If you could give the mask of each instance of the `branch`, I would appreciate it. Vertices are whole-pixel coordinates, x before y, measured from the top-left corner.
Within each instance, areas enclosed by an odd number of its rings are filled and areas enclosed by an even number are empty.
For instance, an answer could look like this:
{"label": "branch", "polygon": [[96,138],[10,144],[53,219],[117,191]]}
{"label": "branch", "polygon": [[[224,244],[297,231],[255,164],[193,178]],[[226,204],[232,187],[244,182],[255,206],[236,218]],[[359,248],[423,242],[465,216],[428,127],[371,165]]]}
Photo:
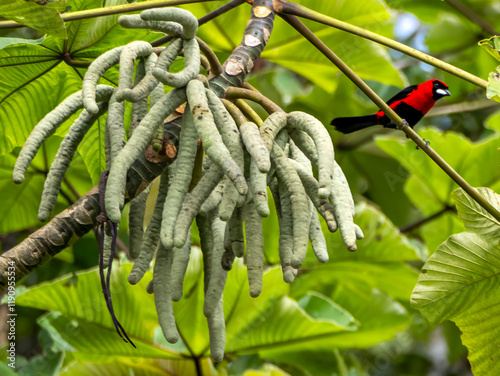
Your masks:
{"label": "branch", "polygon": [[404,226],[399,229],[401,233],[407,233],[412,231],[422,226],[427,223],[432,221],[436,219],[447,212],[455,212],[456,214],[456,210],[454,207],[450,206],[445,206],[444,208],[434,214],[419,220],[415,222],[408,225]]}
{"label": "branch", "polygon": [[[0,256],[0,291],[7,287],[9,262],[14,262],[16,282],[38,266],[46,262],[93,228],[96,222],[96,218],[100,211],[97,187],[96,186],[83,197],[70,207],[55,217],[48,223],[16,246]],[[222,67],[222,74],[210,80],[210,84],[217,88],[222,95],[227,87],[243,83],[249,69],[259,57],[266,44],[273,28],[274,16],[273,0],[254,0],[251,19],[247,24],[242,42],[233,52]],[[145,189],[174,159],[177,154],[166,151],[160,161],[156,161],[157,155],[153,155],[151,160],[147,160],[148,153],[135,162],[127,175],[126,198],[132,199]],[[177,150],[180,131],[180,116],[164,124],[164,134],[167,139],[166,149]],[[244,42],[252,35],[257,37],[259,43],[254,42],[251,47]]]}
{"label": "branch", "polygon": [[280,15],[286,21],[328,58],[332,62],[378,106],[388,116],[398,129],[402,130],[411,139],[446,173],[470,196],[481,206],[496,219],[500,222],[500,212],[498,211],[466,181],[411,128],[406,121],[400,118],[386,103],[335,54],[300,21],[296,16]]}
{"label": "branch", "polygon": [[282,0],[283,10],[281,11],[285,14],[297,16],[301,17],[336,28],[373,41],[380,44],[388,47],[415,58],[423,62],[463,79],[484,89],[486,89],[488,85],[487,81],[452,65],[398,42],[370,31],[364,29],[319,13],[298,4],[284,0]]}
{"label": "branch", "polygon": [[500,34],[481,17],[459,1],[457,0],[444,0],[471,21],[479,26],[486,32],[492,35],[497,35]]}
{"label": "branch", "polygon": [[430,117],[443,115],[447,115],[457,113],[470,112],[493,107],[500,107],[499,103],[495,101],[484,99],[478,99],[480,100],[468,101],[462,102],[449,105],[439,106],[433,108],[427,113],[426,117]]}
{"label": "branch", "polygon": [[230,100],[239,99],[247,99],[259,104],[264,110],[270,114],[277,112],[283,111],[279,106],[269,99],[257,91],[236,87],[231,87],[226,90],[225,98]]}
{"label": "branch", "polygon": [[[219,0],[151,0],[151,1],[106,7],[68,13],[64,13],[60,15],[64,22],[93,18],[126,13],[135,12],[143,10],[164,7],[211,1],[221,1]],[[11,21],[0,21],[0,29],[6,29],[26,27],[28,26]]]}

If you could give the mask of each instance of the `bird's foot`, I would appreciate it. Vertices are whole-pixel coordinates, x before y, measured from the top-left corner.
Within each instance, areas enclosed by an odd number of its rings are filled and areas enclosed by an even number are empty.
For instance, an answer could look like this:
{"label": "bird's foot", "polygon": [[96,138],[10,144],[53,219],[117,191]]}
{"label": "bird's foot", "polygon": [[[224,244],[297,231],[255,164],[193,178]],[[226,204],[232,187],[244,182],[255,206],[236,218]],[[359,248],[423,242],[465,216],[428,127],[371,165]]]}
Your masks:
{"label": "bird's foot", "polygon": [[[426,147],[428,147],[430,146],[430,141],[423,139],[424,143],[425,141]],[[417,145],[416,148],[417,150],[421,148]]]}
{"label": "bird's foot", "polygon": [[402,130],[406,127],[410,125],[409,124],[405,119],[401,119],[403,120],[401,127],[400,127],[396,125],[396,127],[398,130]]}

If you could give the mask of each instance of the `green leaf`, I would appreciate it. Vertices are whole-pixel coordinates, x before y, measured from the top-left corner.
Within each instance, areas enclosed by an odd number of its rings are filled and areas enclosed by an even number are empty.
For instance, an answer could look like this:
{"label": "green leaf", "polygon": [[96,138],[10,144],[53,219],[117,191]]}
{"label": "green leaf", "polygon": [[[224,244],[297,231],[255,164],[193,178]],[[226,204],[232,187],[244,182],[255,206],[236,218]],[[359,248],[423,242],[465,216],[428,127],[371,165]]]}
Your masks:
{"label": "green leaf", "polygon": [[346,251],[338,233],[329,234],[326,225],[322,223],[330,256],[330,261],[322,266],[314,257],[310,248],[304,267],[307,271],[298,278],[299,283],[292,285],[293,297],[301,297],[310,290],[323,292],[327,294],[330,289],[338,284],[349,285],[354,289],[359,285],[366,286],[370,289],[377,288],[395,299],[408,300],[418,277],[417,272],[406,265],[406,261],[417,260],[419,259],[415,251],[406,238],[386,217],[372,206],[363,203],[357,206],[355,221],[364,231],[365,238],[358,242],[358,250],[353,253]]}
{"label": "green leaf", "polygon": [[0,233],[6,233],[26,229],[32,227],[38,227],[40,223],[37,218],[38,208],[45,178],[43,174],[29,173],[23,185],[19,186],[12,181],[12,171],[16,158],[11,155],[0,156],[0,195],[10,199],[0,206]]}
{"label": "green leaf", "polygon": [[324,295],[314,292],[308,292],[303,298],[298,301],[298,303],[310,316],[319,321],[325,321],[330,322],[349,330],[354,330],[358,329],[359,322],[357,322],[351,314]]}
{"label": "green leaf", "polygon": [[496,59],[500,61],[500,37],[496,36],[493,36],[493,37],[479,41],[478,44],[484,50]]}
{"label": "green leaf", "polygon": [[500,249],[497,243],[475,233],[466,232],[452,236],[439,247],[435,254],[431,256],[424,266],[417,285],[412,295],[412,303],[432,324],[448,319],[454,321],[462,332],[462,341],[469,351],[469,357],[474,375],[497,375],[500,371],[500,363],[491,360],[497,359],[500,355],[500,341],[496,329],[500,324],[499,320],[500,310],[500,294],[497,287],[500,282]]}
{"label": "green leaf", "polygon": [[437,20],[431,26],[426,37],[426,44],[431,52],[439,52],[457,49],[463,49],[476,42],[475,31],[479,28],[475,25],[471,25],[469,22],[462,20],[459,16],[449,13],[440,13]]}
{"label": "green leaf", "polygon": [[486,95],[488,99],[491,99],[495,101],[500,102],[500,73],[496,73],[500,71],[500,67],[497,67],[497,72],[491,72],[488,77],[488,85]]}
{"label": "green leaf", "polygon": [[0,6],[0,16],[13,20],[17,23],[31,27],[39,31],[62,39],[66,39],[66,31],[64,22],[58,13],[62,11],[66,8],[66,0],[57,0],[49,2],[38,1],[12,0],[3,0]]}
{"label": "green leaf", "polygon": [[[464,222],[467,231],[474,232],[483,236],[494,244],[498,244],[500,239],[500,223],[489,213],[473,199],[460,188],[452,193],[452,197],[456,200],[456,204],[459,218]],[[482,187],[476,189],[494,208],[500,211],[500,204],[499,200],[500,196],[490,189]]]}
{"label": "green leaf", "polygon": [[17,374],[14,370],[15,367],[11,367],[4,363],[0,362],[0,370],[2,374],[2,375],[9,376],[16,376]]}
{"label": "green leaf", "polygon": [[137,349],[122,341],[117,334],[101,293],[102,289],[97,269],[76,273],[78,280],[76,286],[69,282],[72,276],[65,276],[52,282],[44,283],[29,289],[15,300],[18,305],[59,312],[49,316],[50,325],[56,330],[64,341],[77,351],[73,354],[80,359],[87,360],[101,357],[121,355],[125,356],[165,358],[179,358],[179,354],[153,343],[153,337],[154,331],[158,324],[152,296],[145,293],[147,277],[137,285],[133,286],[128,285],[127,276],[132,268],[131,264],[114,265],[111,281],[111,288],[114,310],[118,319],[136,345]]}
{"label": "green leaf", "polygon": [[[332,347],[330,339],[340,332],[347,330],[330,322],[315,320],[310,316],[293,300],[284,296],[278,303],[268,306],[268,309],[247,322],[245,326],[246,330],[228,341],[226,348],[227,353],[247,354],[257,352],[266,359],[274,350],[287,351],[299,347],[303,349]],[[265,321],[261,322],[264,316]]]}
{"label": "green leaf", "polygon": [[[173,376],[196,375],[196,370],[195,363],[190,360],[158,359],[142,359],[131,357],[114,357],[101,363],[90,361],[74,361],[68,364],[59,375],[64,376],[86,376],[90,375],[95,376],[124,375],[145,376]],[[215,370],[209,358],[199,360],[203,375],[219,375],[220,373]]]}
{"label": "green leaf", "polygon": [[45,36],[42,37],[38,39],[30,39],[16,38],[12,38],[8,37],[0,38],[0,49],[2,49],[8,46],[18,44],[32,44],[34,45],[43,43],[45,39]]}
{"label": "green leaf", "polygon": [[482,294],[469,309],[466,310],[461,314],[452,319],[462,332],[462,342],[467,348],[469,353],[468,358],[471,364],[473,374],[480,376],[497,376],[500,372],[500,364],[497,360],[500,356],[500,341],[498,337],[498,327],[500,324],[500,306],[498,303],[500,300],[500,295],[497,289],[493,289],[487,294]]}
{"label": "green leaf", "polygon": [[496,290],[495,284],[499,282],[500,264],[500,257],[498,245],[494,244],[478,234],[467,232],[453,235],[441,245],[435,253],[431,256],[422,269],[417,285],[413,292],[411,300],[414,307],[418,309],[430,322],[435,323],[450,319],[466,311],[478,303],[478,299],[482,299]]}

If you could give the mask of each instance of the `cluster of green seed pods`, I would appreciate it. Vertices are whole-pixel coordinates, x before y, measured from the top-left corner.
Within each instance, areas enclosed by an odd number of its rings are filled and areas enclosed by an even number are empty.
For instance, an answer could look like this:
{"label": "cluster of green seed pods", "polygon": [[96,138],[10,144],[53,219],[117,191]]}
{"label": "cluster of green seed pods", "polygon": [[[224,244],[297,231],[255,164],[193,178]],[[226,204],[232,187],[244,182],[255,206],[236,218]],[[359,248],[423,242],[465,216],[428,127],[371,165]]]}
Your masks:
{"label": "cluster of green seed pods", "polygon": [[[64,174],[80,141],[99,116],[108,111],[106,127],[106,154],[108,175],[105,196],[105,207],[110,220],[119,224],[124,204],[127,172],[150,143],[155,151],[163,148],[163,124],[166,118],[185,103],[176,161],[169,166],[162,175],[153,213],[147,228],[143,227],[149,187],[130,202],[130,255],[136,260],[128,279],[131,284],[136,284],[142,279],[156,255],[153,277],[147,291],[153,293],[160,325],[167,340],[174,343],[179,339],[172,304],[182,298],[183,282],[191,251],[190,233],[194,220],[199,230],[204,258],[205,286],[204,314],[207,318],[210,332],[212,358],[218,362],[224,357],[225,329],[223,310],[223,292],[227,275],[235,258],[245,257],[251,296],[256,297],[261,293],[264,268],[264,248],[262,218],[269,216],[268,191],[273,195],[279,221],[279,251],[285,282],[293,281],[306,256],[309,240],[319,262],[328,262],[328,253],[318,214],[325,220],[331,233],[339,229],[347,249],[356,250],[356,240],[363,237],[361,229],[353,223],[354,203],[344,174],[334,159],[333,145],[327,131],[316,118],[301,112],[274,112],[259,126],[250,121],[242,121],[243,115],[234,117],[234,106],[220,98],[198,77],[200,69],[200,50],[196,39],[197,19],[188,12],[181,9],[169,8],[144,11],[140,15],[120,16],[119,23],[125,27],[150,29],[170,34],[175,38],[164,48],[153,48],[149,43],[138,41],[108,51],[92,63],[85,75],[81,91],[67,98],[35,127],[20,154],[14,170],[14,180],[19,183],[43,141],[52,134],[59,125],[80,109],[84,108],[64,139],[46,181],[39,213],[40,220],[46,220],[54,207]],[[117,88],[97,84],[103,74],[115,64],[119,64],[119,84]],[[132,102],[132,117],[128,141],[124,129],[124,101]],[[185,68],[179,73],[169,73],[172,63],[182,52],[185,59]],[[105,239],[105,255],[109,253],[110,241]],[[201,164],[198,156],[201,149],[204,154]],[[174,88],[165,94],[166,86]],[[196,170],[201,170],[201,176],[197,178]]]}

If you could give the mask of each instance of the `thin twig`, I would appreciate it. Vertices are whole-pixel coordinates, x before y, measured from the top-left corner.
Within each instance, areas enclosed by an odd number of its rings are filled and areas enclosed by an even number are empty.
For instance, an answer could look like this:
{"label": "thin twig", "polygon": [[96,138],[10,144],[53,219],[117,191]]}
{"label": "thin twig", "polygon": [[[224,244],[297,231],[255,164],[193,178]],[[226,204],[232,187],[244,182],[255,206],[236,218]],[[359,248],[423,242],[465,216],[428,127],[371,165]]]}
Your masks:
{"label": "thin twig", "polygon": [[454,75],[474,84],[486,90],[488,85],[487,81],[461,69],[401,43],[354,25],[347,23],[317,12],[298,4],[284,0],[281,1],[283,6],[282,13],[297,16],[318,22],[350,33],[370,40],[398,51],[402,53],[413,57],[423,62]]}
{"label": "thin twig", "polygon": [[[149,9],[196,3],[211,1],[221,1],[219,0],[152,0],[150,1],[106,7],[61,14],[61,17],[65,22],[106,16],[139,11]],[[10,21],[0,21],[0,29],[5,29],[25,27],[27,26],[8,20]]]}
{"label": "thin twig", "polygon": [[206,23],[227,12],[242,4],[248,2],[245,0],[233,0],[228,3],[213,11],[202,17],[198,20],[199,26],[200,26]]}
{"label": "thin twig", "polygon": [[280,15],[283,18],[321,52],[333,63],[377,105],[391,120],[391,121],[411,139],[446,173],[470,196],[481,206],[496,219],[500,222],[500,212],[498,211],[464,179],[438,154],[410,127],[406,121],[402,119],[361,79],[309,29],[295,16]]}
{"label": "thin twig", "polygon": [[270,114],[277,112],[284,112],[279,106],[269,99],[260,93],[260,92],[243,88],[229,87],[225,92],[225,97],[230,100],[239,99],[247,99],[259,104],[264,110]]}
{"label": "thin twig", "polygon": [[494,107],[500,107],[499,103],[495,101],[484,99],[479,100],[462,102],[449,105],[435,107],[429,111],[426,117],[430,117],[458,113],[468,112],[480,110],[487,108]]}
{"label": "thin twig", "polygon": [[224,105],[231,116],[235,121],[239,128],[239,126],[240,126],[247,121],[247,120],[239,108],[232,102],[226,99],[221,98],[221,100]]}
{"label": "thin twig", "polygon": [[471,21],[481,27],[486,33],[493,35],[498,35],[499,33],[480,16],[469,8],[457,0],[444,0]]}
{"label": "thin twig", "polygon": [[213,77],[215,77],[221,74],[222,70],[222,66],[217,56],[214,52],[209,46],[208,44],[198,37],[196,37],[196,39],[200,47],[201,52],[204,54],[210,64],[210,72]]}
{"label": "thin twig", "polygon": [[245,117],[251,121],[252,121],[260,127],[263,123],[263,121],[253,108],[242,99],[236,99],[234,102],[238,109],[243,113]]}
{"label": "thin twig", "polygon": [[427,223],[432,221],[438,218],[442,215],[448,212],[456,212],[455,208],[451,206],[445,206],[444,208],[434,214],[419,220],[415,222],[399,228],[400,232],[403,233],[407,233],[412,231],[422,226]]}

